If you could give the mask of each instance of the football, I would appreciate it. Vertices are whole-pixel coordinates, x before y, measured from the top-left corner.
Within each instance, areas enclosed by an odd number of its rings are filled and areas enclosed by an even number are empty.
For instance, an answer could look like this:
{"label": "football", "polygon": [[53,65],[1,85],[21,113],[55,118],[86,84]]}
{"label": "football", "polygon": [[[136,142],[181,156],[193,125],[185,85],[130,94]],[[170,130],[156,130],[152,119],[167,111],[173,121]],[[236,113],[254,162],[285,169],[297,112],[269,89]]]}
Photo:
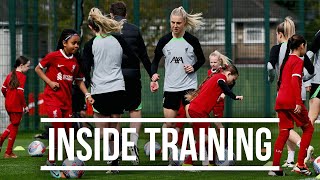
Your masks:
{"label": "football", "polygon": [[[84,172],[84,170],[63,170],[64,175],[68,178],[81,178],[83,176]],[[68,159],[65,159],[62,165],[63,166],[85,166],[85,163],[77,158],[76,156],[73,161]]]}
{"label": "football", "polygon": [[173,158],[173,154],[174,153],[170,152],[169,157],[169,164],[173,166],[181,166],[184,162],[185,157],[181,159],[180,160],[181,153],[181,149],[178,149],[178,160],[174,160]]}
{"label": "football", "polygon": [[224,160],[219,160],[217,155],[216,157],[215,164],[218,166],[231,166],[235,165],[235,155],[233,152],[233,160],[228,160],[228,149],[225,149],[224,154]]}
{"label": "football", "polygon": [[44,154],[46,150],[46,148],[44,144],[42,142],[38,141],[33,141],[28,147],[28,152],[31,157],[42,157]]}
{"label": "football", "polygon": [[[144,146],[144,151],[146,155],[146,156],[150,156],[150,142],[147,142]],[[155,155],[159,155],[161,152],[161,147],[159,143],[157,142],[155,142]]]}
{"label": "football", "polygon": [[315,172],[317,175],[320,174],[320,156],[318,157],[313,161],[313,165]]}

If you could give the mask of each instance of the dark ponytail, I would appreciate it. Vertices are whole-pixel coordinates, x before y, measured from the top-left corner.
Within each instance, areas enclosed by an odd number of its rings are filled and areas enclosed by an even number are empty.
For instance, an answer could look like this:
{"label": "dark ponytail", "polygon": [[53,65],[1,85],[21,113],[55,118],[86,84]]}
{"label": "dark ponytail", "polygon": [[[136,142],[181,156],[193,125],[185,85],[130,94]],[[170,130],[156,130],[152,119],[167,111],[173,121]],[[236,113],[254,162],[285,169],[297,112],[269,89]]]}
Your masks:
{"label": "dark ponytail", "polygon": [[296,34],[294,35],[290,38],[289,38],[286,51],[285,56],[283,60],[282,64],[280,68],[280,72],[279,79],[277,85],[278,86],[277,89],[279,90],[281,84],[282,78],[282,73],[285,65],[289,57],[290,50],[292,50],[296,49],[302,44],[306,44],[306,41],[303,36]]}
{"label": "dark ponytail", "polygon": [[10,77],[9,86],[10,89],[15,89],[19,87],[20,85],[20,83],[17,77],[16,72],[16,68],[20,66],[21,64],[24,65],[30,60],[23,56],[21,56],[17,58],[15,62],[13,70],[10,72],[12,72]]}

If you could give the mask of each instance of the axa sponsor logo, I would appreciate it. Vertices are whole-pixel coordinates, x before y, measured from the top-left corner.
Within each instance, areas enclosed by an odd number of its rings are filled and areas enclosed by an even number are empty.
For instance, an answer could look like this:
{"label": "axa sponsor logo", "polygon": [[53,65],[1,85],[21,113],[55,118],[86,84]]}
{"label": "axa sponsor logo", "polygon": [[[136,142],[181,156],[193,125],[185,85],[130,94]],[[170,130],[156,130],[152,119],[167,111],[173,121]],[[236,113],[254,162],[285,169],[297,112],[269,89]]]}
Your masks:
{"label": "axa sponsor logo", "polygon": [[183,62],[183,58],[181,57],[173,57],[171,61],[169,62],[172,63],[173,62],[179,64],[181,60],[182,64]]}

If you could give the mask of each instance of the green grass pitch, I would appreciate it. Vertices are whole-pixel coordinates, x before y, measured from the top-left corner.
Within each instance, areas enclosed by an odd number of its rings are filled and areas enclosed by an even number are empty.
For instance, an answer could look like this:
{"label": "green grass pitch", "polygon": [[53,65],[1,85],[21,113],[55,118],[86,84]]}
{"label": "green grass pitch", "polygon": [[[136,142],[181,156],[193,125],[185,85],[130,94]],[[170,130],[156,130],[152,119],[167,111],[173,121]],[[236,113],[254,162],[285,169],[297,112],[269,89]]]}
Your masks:
{"label": "green grass pitch", "polygon": [[[127,180],[132,179],[176,179],[238,179],[236,180],[245,179],[271,179],[275,177],[269,177],[265,171],[257,172],[245,172],[235,171],[231,172],[227,171],[221,172],[210,172],[206,171],[200,172],[170,171],[143,171],[143,169],[140,171],[121,171],[120,174],[106,174],[105,171],[86,171],[82,179],[123,179]],[[0,154],[0,180],[15,179],[54,179],[48,171],[40,171],[40,166],[44,165],[46,160],[47,156],[41,157],[30,157],[27,152],[27,150],[23,151],[14,151],[19,157],[16,159],[4,159],[3,156],[7,142],[6,141]],[[149,141],[147,136],[142,133],[142,134],[139,140],[139,144],[141,165],[167,165],[169,162],[161,162],[159,157],[157,157],[158,161],[150,162],[143,152],[143,147],[146,142]],[[34,139],[33,137],[35,133],[25,132],[19,132],[15,145],[16,146],[23,146],[26,150],[28,146]],[[307,177],[291,172],[291,168],[286,168],[284,169],[288,176],[281,178],[282,179],[306,179]],[[315,149],[315,155],[316,157],[319,149],[319,132],[315,131],[312,143]],[[238,165],[263,165],[267,162],[260,162],[254,159],[254,162],[248,162],[244,161],[235,163]],[[272,144],[277,136],[277,129],[275,124],[269,126],[272,133]],[[106,163],[102,161],[100,162],[88,161],[86,165],[106,166]],[[286,148],[283,154],[283,158],[281,162],[283,162],[287,155]],[[122,165],[130,165],[130,162],[121,162]],[[40,140],[47,145],[48,145],[48,140]],[[156,141],[161,142],[160,136],[158,136]],[[313,170],[311,162],[307,165]],[[89,139],[89,143],[92,145],[93,139]],[[62,164],[62,162],[58,162],[58,166]],[[315,128],[316,130],[319,126],[318,124]],[[260,127],[262,124],[256,126]],[[296,157],[298,153],[296,150]],[[315,178],[313,174],[312,178]],[[234,126],[232,125],[228,127]]]}

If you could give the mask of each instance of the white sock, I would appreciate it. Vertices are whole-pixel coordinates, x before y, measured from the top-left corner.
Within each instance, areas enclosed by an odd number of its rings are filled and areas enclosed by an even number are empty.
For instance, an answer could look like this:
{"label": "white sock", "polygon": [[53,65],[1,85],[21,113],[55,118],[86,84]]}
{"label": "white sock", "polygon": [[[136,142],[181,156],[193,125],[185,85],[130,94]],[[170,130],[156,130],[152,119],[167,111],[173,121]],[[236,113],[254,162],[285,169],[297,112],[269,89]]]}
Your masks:
{"label": "white sock", "polygon": [[301,141],[302,140],[298,141],[296,145],[300,148],[300,145]]}
{"label": "white sock", "polygon": [[169,154],[172,153],[173,149],[172,148],[168,148],[169,152]]}
{"label": "white sock", "polygon": [[206,160],[202,161],[202,165],[204,166],[208,166],[209,164],[209,162],[207,150],[205,150],[205,159]]}
{"label": "white sock", "polygon": [[131,133],[130,136],[130,140],[132,143],[133,141],[136,146],[137,146],[138,139],[139,137],[138,133]]}
{"label": "white sock", "polygon": [[287,160],[288,163],[293,162],[294,162],[295,151],[288,151],[288,155]]}

